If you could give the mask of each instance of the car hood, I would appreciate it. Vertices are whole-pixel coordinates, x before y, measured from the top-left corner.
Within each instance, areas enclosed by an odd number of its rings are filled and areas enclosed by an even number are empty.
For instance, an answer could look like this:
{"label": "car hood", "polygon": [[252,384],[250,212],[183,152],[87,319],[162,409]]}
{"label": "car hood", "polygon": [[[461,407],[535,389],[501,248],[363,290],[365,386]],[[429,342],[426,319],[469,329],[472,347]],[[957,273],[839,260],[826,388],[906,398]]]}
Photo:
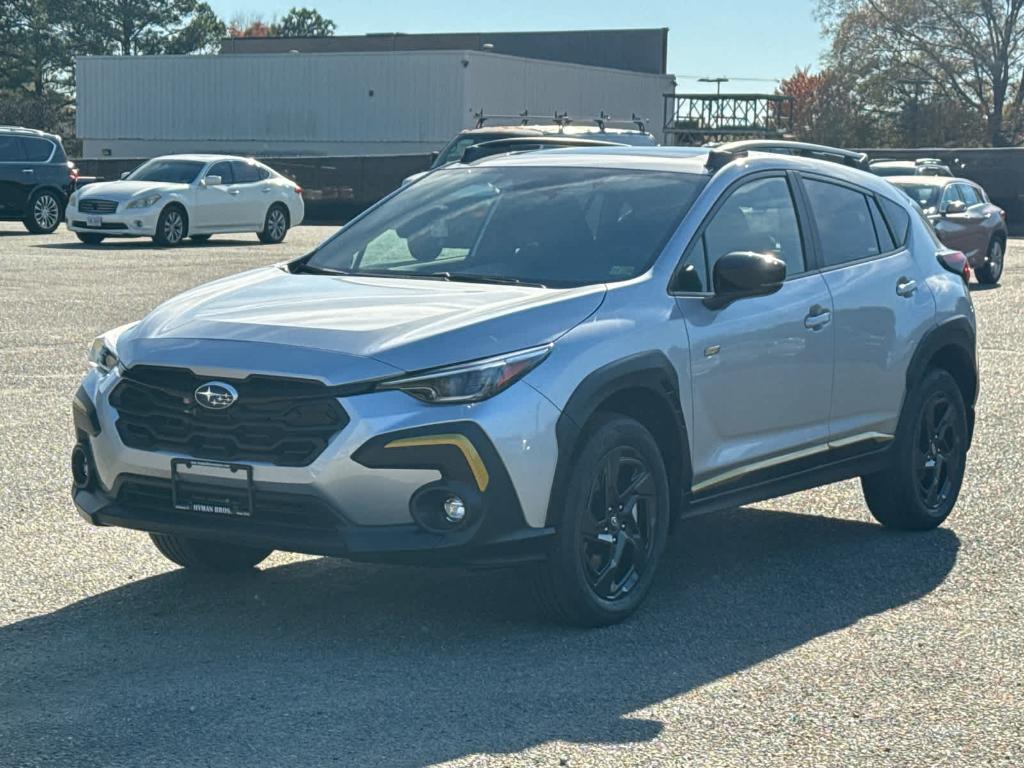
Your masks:
{"label": "car hood", "polygon": [[596,312],[606,292],[603,285],[557,290],[526,287],[393,278],[291,274],[278,266],[244,273],[193,289],[161,305],[117,343],[122,362],[129,366],[140,363],[175,365],[223,375],[254,372],[317,378],[336,385],[467,361],[551,342]]}
{"label": "car hood", "polygon": [[90,183],[79,190],[79,200],[93,197],[120,201],[127,200],[141,193],[175,191],[187,189],[189,185],[165,182],[119,180],[115,181]]}

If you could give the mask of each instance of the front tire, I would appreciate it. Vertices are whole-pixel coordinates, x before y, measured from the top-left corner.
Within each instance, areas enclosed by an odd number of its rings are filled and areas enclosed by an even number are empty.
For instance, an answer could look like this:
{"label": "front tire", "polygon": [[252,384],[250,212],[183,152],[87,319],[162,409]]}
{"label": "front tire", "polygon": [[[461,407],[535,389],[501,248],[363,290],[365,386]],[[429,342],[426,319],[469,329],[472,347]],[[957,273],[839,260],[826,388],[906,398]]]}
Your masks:
{"label": "front tire", "polygon": [[104,236],[99,234],[75,232],[77,237],[82,243],[89,245],[98,245],[104,240]]}
{"label": "front tire", "polygon": [[624,620],[636,610],[648,592],[667,539],[670,511],[669,485],[659,447],[649,431],[635,420],[614,414],[598,415],[587,430],[567,483],[562,516],[548,558],[535,572],[535,591],[541,607],[556,620],[573,625],[591,627],[608,625]]}
{"label": "front tire", "polygon": [[27,214],[24,223],[29,232],[36,234],[49,234],[55,231],[63,216],[63,205],[56,193],[48,190],[38,190],[29,198]]}
{"label": "front tire", "polygon": [[932,369],[909,395],[893,447],[895,457],[884,470],[860,478],[867,505],[876,520],[887,527],[903,530],[929,530],[941,524],[952,511],[958,497],[965,471],[968,434],[966,410],[961,392],[952,376],[944,369]]}
{"label": "front tire", "polygon": [[289,218],[287,210],[284,205],[277,203],[270,207],[265,217],[264,227],[258,234],[259,240],[265,244],[277,244],[283,242],[289,227]]}
{"label": "front tire", "polygon": [[265,559],[273,551],[268,549],[246,547],[214,541],[188,538],[169,534],[151,533],[150,537],[157,549],[169,560],[187,569],[203,572],[227,573],[244,571],[250,569]]}
{"label": "front tire", "polygon": [[994,238],[991,242],[989,246],[985,263],[976,269],[976,274],[979,282],[988,285],[992,285],[997,284],[1002,274],[1005,255],[1005,248],[1002,241],[998,238]]}
{"label": "front tire", "polygon": [[188,235],[188,217],[184,210],[176,205],[168,205],[161,213],[158,219],[156,231],[153,237],[154,243],[160,246],[178,246]]}

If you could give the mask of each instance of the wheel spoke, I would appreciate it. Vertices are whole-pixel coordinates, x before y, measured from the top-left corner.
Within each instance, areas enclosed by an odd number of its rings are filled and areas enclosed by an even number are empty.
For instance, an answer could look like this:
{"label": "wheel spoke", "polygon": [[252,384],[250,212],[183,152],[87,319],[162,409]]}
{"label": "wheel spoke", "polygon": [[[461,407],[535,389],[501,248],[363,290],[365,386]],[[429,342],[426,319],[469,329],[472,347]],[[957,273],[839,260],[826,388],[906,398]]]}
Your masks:
{"label": "wheel spoke", "polygon": [[614,579],[619,567],[624,552],[627,544],[627,537],[620,533],[616,538],[613,552],[607,563],[598,576],[594,584],[595,591],[600,595],[606,597],[612,596],[613,592]]}

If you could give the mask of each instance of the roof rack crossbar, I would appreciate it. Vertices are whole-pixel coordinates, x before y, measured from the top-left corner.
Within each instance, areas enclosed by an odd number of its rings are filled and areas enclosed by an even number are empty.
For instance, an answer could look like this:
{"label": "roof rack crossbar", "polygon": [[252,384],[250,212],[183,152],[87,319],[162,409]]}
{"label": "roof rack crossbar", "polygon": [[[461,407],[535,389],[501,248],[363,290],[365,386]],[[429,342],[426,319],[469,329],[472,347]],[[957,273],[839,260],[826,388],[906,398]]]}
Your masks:
{"label": "roof rack crossbar", "polygon": [[515,115],[486,114],[481,110],[473,113],[475,121],[475,128],[483,128],[488,121],[504,120],[517,122],[521,127],[534,123],[550,123],[564,127],[572,124],[593,123],[602,131],[613,125],[634,127],[641,132],[647,132],[647,120],[633,113],[629,119],[621,118],[614,118],[603,110],[596,116],[590,116],[572,117],[567,111],[560,113],[556,111],[553,115],[533,115],[527,110]]}
{"label": "roof rack crossbar", "polygon": [[745,156],[750,152],[771,152],[826,160],[843,164],[860,169],[866,169],[868,160],[866,153],[840,148],[802,142],[767,140],[746,140],[726,143],[712,149],[709,154],[706,166],[713,173],[736,158]]}

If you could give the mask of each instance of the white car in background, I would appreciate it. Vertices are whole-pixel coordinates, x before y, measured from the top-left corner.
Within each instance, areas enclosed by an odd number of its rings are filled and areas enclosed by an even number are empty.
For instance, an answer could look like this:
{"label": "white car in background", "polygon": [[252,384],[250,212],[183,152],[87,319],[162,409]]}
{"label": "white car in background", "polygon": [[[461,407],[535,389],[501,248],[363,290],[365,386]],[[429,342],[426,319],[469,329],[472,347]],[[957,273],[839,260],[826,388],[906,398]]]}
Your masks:
{"label": "white car in background", "polygon": [[152,237],[156,245],[177,246],[187,237],[200,243],[219,233],[255,232],[262,243],[281,243],[290,227],[298,225],[305,215],[300,186],[263,164],[243,157],[197,154],[156,157],[116,181],[92,183],[71,194],[66,211],[67,227],[84,243],[97,244],[107,237]]}

